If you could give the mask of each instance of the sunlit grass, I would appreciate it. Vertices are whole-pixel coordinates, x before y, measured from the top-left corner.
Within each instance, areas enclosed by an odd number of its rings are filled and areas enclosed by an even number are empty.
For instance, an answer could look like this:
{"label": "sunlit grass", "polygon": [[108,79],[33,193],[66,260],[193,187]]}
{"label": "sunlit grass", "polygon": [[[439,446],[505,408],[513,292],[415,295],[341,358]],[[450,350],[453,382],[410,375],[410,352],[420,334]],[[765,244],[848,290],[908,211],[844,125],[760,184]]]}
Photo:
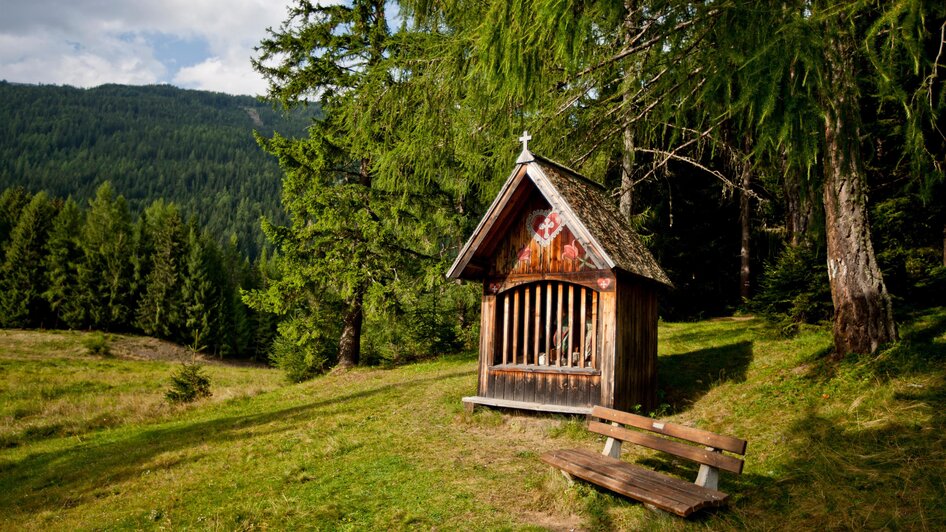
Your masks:
{"label": "sunlit grass", "polygon": [[[675,421],[745,438],[750,442],[743,476],[723,474],[720,488],[734,496],[730,508],[686,521],[652,512],[635,503],[581,483],[572,486],[537,458],[547,450],[578,445],[599,451],[603,442],[582,429],[581,419],[484,411],[467,414],[459,400],[475,390],[475,357],[457,356],[391,369],[363,369],[322,377],[301,385],[265,387],[273,371],[209,367],[215,387],[214,400],[179,410],[149,402],[150,395],[160,393],[175,364],[43,355],[39,348],[19,359],[25,369],[12,369],[3,355],[4,429],[19,408],[17,423],[65,423],[70,410],[29,410],[31,404],[75,400],[120,420],[107,428],[84,427],[71,436],[58,434],[26,439],[0,452],[0,528],[30,529],[141,528],[250,529],[254,528],[397,529],[744,529],[883,528],[936,529],[946,520],[946,435],[946,308],[920,315],[903,328],[904,340],[874,356],[829,361],[830,331],[807,328],[789,340],[771,332],[761,320],[741,319],[660,325],[660,383],[664,414]],[[697,468],[666,457],[627,449],[624,458],[692,479]],[[97,396],[117,393],[130,408],[116,410]]]}

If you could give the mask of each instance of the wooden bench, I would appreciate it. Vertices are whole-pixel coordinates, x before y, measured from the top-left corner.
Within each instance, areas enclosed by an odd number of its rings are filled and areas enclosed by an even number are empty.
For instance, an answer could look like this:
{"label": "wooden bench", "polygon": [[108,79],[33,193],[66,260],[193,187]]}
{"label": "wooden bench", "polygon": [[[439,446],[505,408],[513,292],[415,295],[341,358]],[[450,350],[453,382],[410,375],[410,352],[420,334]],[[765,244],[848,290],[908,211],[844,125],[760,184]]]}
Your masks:
{"label": "wooden bench", "polygon": [[[603,453],[599,454],[582,449],[551,451],[541,455],[542,460],[560,469],[569,477],[577,477],[663,510],[685,517],[701,509],[726,505],[729,495],[717,490],[719,469],[741,474],[744,460],[722,453],[722,450],[744,456],[747,444],[744,440],[603,407],[594,406],[591,416],[611,423],[589,420],[588,429],[593,432],[608,436]],[[622,440],[691,460],[701,464],[697,479],[692,483],[619,460]],[[626,428],[631,427],[663,436],[659,436]],[[698,445],[691,445],[677,440],[684,440]]]}

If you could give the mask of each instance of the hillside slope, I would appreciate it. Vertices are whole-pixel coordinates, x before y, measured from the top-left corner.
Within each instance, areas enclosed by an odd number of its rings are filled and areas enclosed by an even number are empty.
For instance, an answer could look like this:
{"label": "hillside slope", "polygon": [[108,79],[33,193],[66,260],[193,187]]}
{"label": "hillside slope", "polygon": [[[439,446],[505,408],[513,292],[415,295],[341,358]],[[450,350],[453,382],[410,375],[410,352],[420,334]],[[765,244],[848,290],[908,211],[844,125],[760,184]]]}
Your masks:
{"label": "hillside slope", "polygon": [[0,188],[23,186],[33,192],[44,190],[55,196],[88,199],[100,183],[110,179],[117,191],[127,197],[133,210],[140,211],[157,197],[176,202],[221,238],[236,232],[246,253],[254,256],[263,242],[259,228],[259,215],[282,216],[279,204],[280,172],[275,160],[260,149],[253,137],[253,130],[267,136],[276,131],[288,136],[302,136],[316,108],[285,115],[273,110],[272,106],[251,97],[175,88],[170,86],[137,86],[105,85],[87,90],[63,86],[13,84],[0,81]]}
{"label": "hillside slope", "polygon": [[[571,446],[600,450],[603,441],[584,432],[581,419],[479,411],[471,416],[462,410],[459,399],[475,390],[475,363],[472,356],[454,357],[391,369],[360,369],[262,393],[208,403],[105,430],[91,430],[66,437],[37,437],[0,453],[0,529],[166,528],[483,529],[755,529],[885,528],[932,529],[945,522],[946,451],[946,307],[916,317],[903,328],[904,341],[871,359],[824,360],[832,341],[824,329],[803,330],[795,339],[780,339],[758,320],[737,319],[660,325],[660,367],[664,415],[676,421],[746,438],[750,442],[743,476],[722,475],[720,487],[733,495],[731,508],[688,521],[650,512],[640,505],[581,484],[572,487],[537,457],[546,450]],[[697,467],[648,453],[625,450],[624,458],[694,479]],[[13,382],[32,378],[8,361],[2,367],[4,405],[15,388]],[[61,375],[80,361],[59,361]],[[7,349],[6,360],[29,357]],[[161,391],[145,387],[142,398]]]}

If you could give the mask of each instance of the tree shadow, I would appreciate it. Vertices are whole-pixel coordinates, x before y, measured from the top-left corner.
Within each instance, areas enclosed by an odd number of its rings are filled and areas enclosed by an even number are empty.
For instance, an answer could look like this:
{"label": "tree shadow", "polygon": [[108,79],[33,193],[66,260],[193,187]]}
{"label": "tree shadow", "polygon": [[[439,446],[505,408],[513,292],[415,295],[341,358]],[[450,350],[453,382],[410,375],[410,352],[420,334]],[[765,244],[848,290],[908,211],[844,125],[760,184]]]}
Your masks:
{"label": "tree shadow", "polygon": [[854,378],[893,387],[891,394],[866,400],[879,402],[858,411],[861,398],[852,397],[850,409],[822,411],[813,403],[786,427],[780,437],[790,459],[777,467],[774,482],[751,478],[740,480],[738,489],[746,494],[742,517],[749,521],[755,516],[780,515],[796,529],[932,529],[946,522],[946,466],[946,376],[942,367],[946,356],[946,345],[941,338],[946,332],[946,314],[940,311],[916,316],[909,327],[904,329],[901,342],[873,357],[850,356],[825,368],[836,370],[828,375],[817,375],[817,367],[809,372],[809,377],[825,383],[839,378],[841,384]]}
{"label": "tree shadow", "polygon": [[[287,408],[275,409],[258,413],[215,418],[207,421],[181,422],[174,421],[136,432],[119,428],[114,437],[99,437],[67,449],[31,454],[22,459],[0,463],[0,499],[0,514],[11,515],[22,512],[34,512],[77,505],[94,497],[101,488],[141,475],[154,466],[152,462],[159,455],[210,444],[236,441],[281,433],[292,429],[295,424],[321,417],[335,416],[348,412],[369,416],[356,404],[360,400],[395,390],[401,391],[433,382],[469,376],[474,371],[458,371],[427,378],[397,382]],[[167,463],[162,462],[160,467],[170,467],[201,459],[198,454],[192,453],[185,457],[170,457]]]}
{"label": "tree shadow", "polygon": [[741,341],[727,345],[697,350],[686,353],[658,357],[658,386],[659,402],[668,404],[673,412],[679,412],[687,409],[714,387],[724,382],[745,382],[747,369],[753,358],[753,343],[749,341]]}

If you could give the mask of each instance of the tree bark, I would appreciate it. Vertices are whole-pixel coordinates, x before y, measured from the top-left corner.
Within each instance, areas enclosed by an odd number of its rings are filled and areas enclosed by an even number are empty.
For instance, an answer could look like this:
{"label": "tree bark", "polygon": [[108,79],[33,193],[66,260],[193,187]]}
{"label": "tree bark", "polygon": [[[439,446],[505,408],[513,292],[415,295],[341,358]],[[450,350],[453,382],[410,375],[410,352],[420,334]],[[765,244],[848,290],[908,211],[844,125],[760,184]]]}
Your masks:
{"label": "tree bark", "polygon": [[[634,134],[632,123],[624,126],[622,138],[623,142],[621,162],[621,192],[619,200],[619,209],[624,219],[629,221],[633,213],[633,168],[635,156],[634,147]],[[623,24],[624,41],[626,46],[630,44],[638,26],[635,0],[625,0],[624,5],[626,12]],[[634,82],[639,76],[638,69],[633,66],[624,74]],[[624,93],[623,99],[626,103],[631,96],[632,90]]]}
{"label": "tree bark", "polygon": [[358,365],[360,358],[361,338],[363,319],[363,292],[358,292],[350,299],[344,318],[343,327],[339,342],[339,347],[337,367],[342,368],[349,368]]}
{"label": "tree bark", "polygon": [[783,190],[786,202],[786,216],[785,221],[788,240],[791,247],[797,247],[809,241],[810,237],[809,233],[814,223],[815,210],[814,209],[815,201],[812,187],[803,185],[801,179],[796,172],[787,167],[787,163],[783,163]]}
{"label": "tree bark", "polygon": [[742,164],[742,173],[740,199],[740,217],[741,235],[740,258],[740,296],[742,301],[747,301],[751,295],[750,274],[750,219],[749,198],[748,191],[751,184],[750,171],[747,164]]}
{"label": "tree bark", "polygon": [[[361,337],[364,314],[363,308],[364,288],[360,286],[355,289],[353,294],[347,302],[347,307],[344,318],[342,331],[339,341],[337,368],[348,368],[358,365],[360,359]],[[371,187],[372,178],[370,171],[370,159],[362,158],[359,165],[359,184],[365,188],[365,201],[367,206],[369,195],[367,189]]]}
{"label": "tree bark", "polygon": [[946,267],[946,226],[944,226],[943,233],[943,266]]}
{"label": "tree bark", "polygon": [[619,208],[622,215],[625,220],[630,220],[633,213],[633,188],[634,184],[632,175],[634,159],[634,135],[631,126],[626,126],[623,132],[623,143],[621,173],[621,192],[619,204]]}
{"label": "tree bark", "polygon": [[827,51],[830,78],[824,100],[825,120],[824,190],[823,195],[827,243],[828,273],[835,312],[833,329],[836,353],[842,355],[849,353],[874,353],[880,345],[898,339],[893,315],[892,304],[877,263],[871,241],[867,212],[866,186],[859,142],[859,105],[857,88],[854,79],[853,43],[843,37],[832,40]]}

